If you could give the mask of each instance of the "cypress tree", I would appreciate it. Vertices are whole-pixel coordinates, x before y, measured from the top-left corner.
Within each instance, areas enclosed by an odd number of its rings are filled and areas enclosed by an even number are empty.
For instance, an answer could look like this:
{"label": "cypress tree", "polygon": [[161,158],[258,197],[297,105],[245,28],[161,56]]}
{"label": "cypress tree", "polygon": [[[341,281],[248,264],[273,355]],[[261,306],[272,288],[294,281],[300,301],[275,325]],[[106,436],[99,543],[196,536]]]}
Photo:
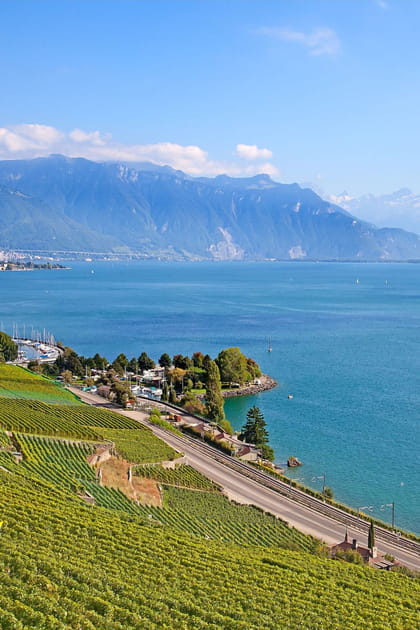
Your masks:
{"label": "cypress tree", "polygon": [[167,402],[169,398],[169,390],[168,386],[166,382],[165,381],[162,388],[162,392],[161,399],[162,401]]}
{"label": "cypress tree", "polygon": [[223,397],[222,398],[220,375],[218,367],[214,361],[209,360],[207,369],[206,390],[205,399],[206,415],[209,419],[217,422],[225,419]]}

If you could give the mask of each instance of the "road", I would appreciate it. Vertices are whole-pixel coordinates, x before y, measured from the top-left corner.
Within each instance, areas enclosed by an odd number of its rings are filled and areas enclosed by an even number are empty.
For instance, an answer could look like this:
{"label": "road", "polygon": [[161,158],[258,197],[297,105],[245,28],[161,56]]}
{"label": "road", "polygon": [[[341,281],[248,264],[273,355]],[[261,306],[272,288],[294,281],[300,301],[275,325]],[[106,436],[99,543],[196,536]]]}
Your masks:
{"label": "road", "polygon": [[[197,439],[185,436],[178,436],[163,428],[149,423],[145,412],[118,409],[117,407],[93,394],[72,390],[89,404],[108,408],[147,425],[159,437],[175,449],[185,454],[189,464],[215,482],[222,486],[225,492],[231,499],[241,503],[252,504],[283,519],[301,531],[319,538],[329,545],[342,542],[347,527],[350,540],[355,539],[363,546],[367,546],[368,522],[312,497],[248,465],[220,452]],[[376,526],[376,542],[380,552],[390,554],[411,569],[420,571],[420,544]]]}

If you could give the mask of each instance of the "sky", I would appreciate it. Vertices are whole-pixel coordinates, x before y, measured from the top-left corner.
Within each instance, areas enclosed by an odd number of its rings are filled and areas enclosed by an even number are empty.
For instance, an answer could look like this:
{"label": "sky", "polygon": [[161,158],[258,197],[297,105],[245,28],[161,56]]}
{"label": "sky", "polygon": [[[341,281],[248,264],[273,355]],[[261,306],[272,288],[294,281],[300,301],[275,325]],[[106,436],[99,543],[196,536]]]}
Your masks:
{"label": "sky", "polygon": [[170,165],[194,175],[214,175],[222,173],[239,176],[267,173],[280,182],[308,182],[333,195],[346,190],[353,194],[390,192],[405,186],[420,193],[419,147],[420,143],[420,2],[415,0],[0,0],[0,74],[2,81],[0,96],[0,159],[29,158],[57,153],[97,160],[148,161]]}

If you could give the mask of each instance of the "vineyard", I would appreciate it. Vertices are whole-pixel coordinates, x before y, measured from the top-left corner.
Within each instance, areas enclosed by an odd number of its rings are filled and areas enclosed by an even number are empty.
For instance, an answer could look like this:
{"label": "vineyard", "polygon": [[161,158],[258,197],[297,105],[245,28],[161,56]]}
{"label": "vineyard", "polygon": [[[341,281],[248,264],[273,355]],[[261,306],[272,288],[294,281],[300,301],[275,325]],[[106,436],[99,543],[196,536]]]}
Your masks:
{"label": "vineyard", "polygon": [[65,404],[72,405],[78,405],[82,404],[75,395],[70,392],[60,385],[43,376],[36,375],[26,370],[12,365],[4,364],[0,364],[0,397],[21,398],[39,400],[44,402]]}
{"label": "vineyard", "polygon": [[174,469],[168,469],[158,465],[148,466],[144,465],[135,467],[135,474],[147,478],[153,479],[163,484],[212,491],[218,491],[220,487],[190,466],[182,464]]}
{"label": "vineyard", "polygon": [[25,433],[64,437],[72,437],[78,439],[101,440],[101,428],[133,429],[139,430],[140,425],[135,421],[110,411],[84,405],[76,406],[56,405],[34,400],[4,398],[0,397],[0,428],[4,430],[18,431]]}
{"label": "vineyard", "polygon": [[130,429],[130,427],[125,428],[107,429],[101,428],[100,430],[102,435],[115,444],[116,449],[121,456],[133,463],[150,463],[176,459],[180,454],[154,435],[149,429],[142,426],[134,421],[129,422],[134,422],[136,431]]}
{"label": "vineyard", "polygon": [[253,548],[246,551],[238,546],[183,535],[155,525],[153,519],[137,519],[132,515],[85,506],[51,488],[48,484],[31,482],[0,471],[1,546],[0,551],[0,627],[4,630],[22,630],[26,629],[61,630],[76,628],[87,630],[150,630],[154,629],[293,630],[297,628],[332,630],[415,630],[419,625],[418,603],[420,592],[418,583],[403,576],[315,557],[307,553]]}
{"label": "vineyard", "polygon": [[[3,396],[0,390],[0,629],[5,630],[70,630],[143,630],[154,629],[293,630],[300,628],[311,630],[413,630],[419,627],[418,604],[420,591],[418,582],[403,576],[325,559],[318,540],[299,532],[277,518],[252,507],[236,505],[221,494],[215,484],[189,466],[182,464],[168,470],[158,463],[180,455],[140,424],[122,415],[81,404],[61,405],[37,399]],[[131,500],[119,489],[101,486],[97,469],[89,465],[86,459],[107,442],[117,454],[135,465],[134,475],[159,482],[163,493],[163,507],[148,506]]]}
{"label": "vineyard", "polygon": [[20,434],[15,434],[14,437],[24,457],[24,461],[20,464],[20,472],[25,475],[44,479],[57,487],[71,492],[84,490],[84,481],[97,479],[94,469],[86,462],[86,457],[95,451],[95,445],[81,442],[67,442],[60,440]]}

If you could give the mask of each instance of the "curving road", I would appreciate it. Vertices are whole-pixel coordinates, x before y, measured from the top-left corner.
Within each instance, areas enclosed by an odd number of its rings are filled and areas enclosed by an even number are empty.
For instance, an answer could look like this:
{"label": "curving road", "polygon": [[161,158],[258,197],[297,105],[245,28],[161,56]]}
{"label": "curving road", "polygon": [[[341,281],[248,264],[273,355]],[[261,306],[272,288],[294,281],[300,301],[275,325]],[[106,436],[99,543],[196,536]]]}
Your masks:
{"label": "curving road", "polygon": [[[361,519],[302,492],[245,463],[224,454],[195,438],[176,435],[165,429],[148,422],[147,414],[137,411],[122,410],[95,395],[77,390],[72,390],[89,404],[109,408],[146,425],[159,437],[175,449],[184,453],[190,465],[223,487],[226,494],[235,501],[248,504],[252,504],[276,515],[303,532],[318,537],[328,544],[334,544],[343,540],[347,527],[350,540],[356,538],[361,545],[367,546],[369,523]],[[375,527],[377,546],[381,552],[390,554],[411,569],[420,571],[420,544],[381,528]]]}

